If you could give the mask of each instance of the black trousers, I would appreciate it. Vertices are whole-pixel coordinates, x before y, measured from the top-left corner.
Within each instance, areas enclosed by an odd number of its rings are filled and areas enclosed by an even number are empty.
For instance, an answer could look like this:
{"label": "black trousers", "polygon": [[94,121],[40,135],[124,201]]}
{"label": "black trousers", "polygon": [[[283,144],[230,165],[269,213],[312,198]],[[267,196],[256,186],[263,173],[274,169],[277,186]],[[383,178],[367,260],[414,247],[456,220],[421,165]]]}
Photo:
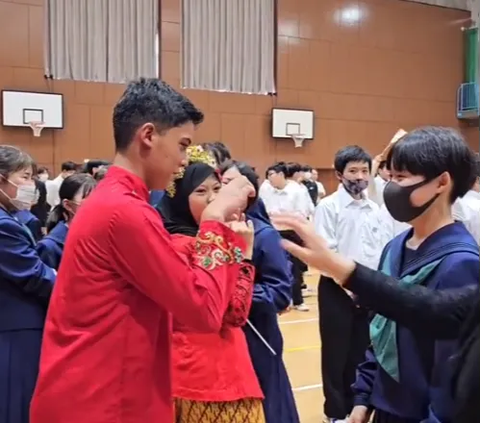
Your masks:
{"label": "black trousers", "polygon": [[344,290],[331,279],[321,276],[318,288],[319,319],[320,335],[322,346],[321,357],[323,388],[325,400],[324,409],[324,414],[330,418],[344,419],[351,411],[353,406],[353,395],[351,387],[355,380],[357,367],[364,359],[366,350],[370,343],[369,334],[369,317],[367,311],[357,307],[353,301]]}
{"label": "black trousers", "polygon": [[377,410],[379,411],[375,411],[374,417],[372,423],[420,423],[420,421],[419,420],[415,420],[398,417],[381,410]]}
{"label": "black trousers", "polygon": [[[292,264],[292,270],[294,282],[292,289],[292,297],[293,305],[296,306],[303,304],[302,288],[304,284],[303,274],[308,268],[302,261],[293,256],[289,255],[289,259]],[[280,231],[280,235],[285,239],[290,241],[298,245],[302,245],[303,243],[301,239],[295,232],[290,230]]]}

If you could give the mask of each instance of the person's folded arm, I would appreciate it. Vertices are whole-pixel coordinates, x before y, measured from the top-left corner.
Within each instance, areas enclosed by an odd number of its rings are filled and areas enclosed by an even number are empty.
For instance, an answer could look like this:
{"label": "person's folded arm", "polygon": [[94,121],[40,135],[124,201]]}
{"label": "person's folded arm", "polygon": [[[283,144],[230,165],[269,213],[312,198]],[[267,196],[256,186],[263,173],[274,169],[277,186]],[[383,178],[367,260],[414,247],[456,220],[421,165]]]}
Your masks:
{"label": "person's folded arm", "polygon": [[40,258],[33,245],[27,230],[19,223],[12,219],[0,219],[0,276],[7,283],[11,283],[16,285],[25,293],[37,297],[43,302],[48,302],[52,291],[56,276],[55,270],[46,265]]}
{"label": "person's folded arm", "polygon": [[255,275],[255,268],[248,262],[244,262],[239,265],[239,267],[236,278],[237,282],[231,298],[228,305],[224,318],[224,324],[236,327],[241,327],[246,324],[252,303],[252,298]]}
{"label": "person's folded arm", "polygon": [[440,291],[435,291],[419,285],[401,285],[397,280],[382,273],[357,264],[354,271],[346,281],[344,287],[355,293],[360,304],[408,328],[413,331],[427,333],[431,336],[444,339],[453,339],[459,336],[461,327],[472,308],[478,303],[480,298],[478,286],[468,286],[460,288]]}
{"label": "person's folded arm", "polygon": [[164,228],[156,211],[148,205],[132,200],[132,207],[125,207],[119,210],[113,218],[109,235],[112,253],[119,267],[119,273],[129,282],[159,305],[171,313],[178,322],[198,331],[217,331],[221,328],[224,315],[236,284],[236,278],[230,278],[232,268],[242,261],[245,246],[242,238],[237,235],[223,224],[215,221],[208,221],[201,224],[190,260],[183,258],[175,249],[170,236]]}

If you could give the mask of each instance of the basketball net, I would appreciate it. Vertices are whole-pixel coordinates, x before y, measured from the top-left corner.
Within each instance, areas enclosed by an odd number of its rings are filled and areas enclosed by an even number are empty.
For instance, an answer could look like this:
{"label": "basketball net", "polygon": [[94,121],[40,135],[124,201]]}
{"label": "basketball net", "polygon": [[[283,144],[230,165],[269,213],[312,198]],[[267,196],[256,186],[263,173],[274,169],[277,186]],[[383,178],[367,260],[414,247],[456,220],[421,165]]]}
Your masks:
{"label": "basketball net", "polygon": [[40,122],[32,121],[33,122],[29,122],[28,125],[32,130],[35,137],[40,137],[41,135],[41,133],[45,126],[45,124],[44,122]]}
{"label": "basketball net", "polygon": [[291,138],[292,138],[295,144],[295,148],[300,148],[303,146],[304,138],[305,140],[305,135],[303,134],[291,134]]}

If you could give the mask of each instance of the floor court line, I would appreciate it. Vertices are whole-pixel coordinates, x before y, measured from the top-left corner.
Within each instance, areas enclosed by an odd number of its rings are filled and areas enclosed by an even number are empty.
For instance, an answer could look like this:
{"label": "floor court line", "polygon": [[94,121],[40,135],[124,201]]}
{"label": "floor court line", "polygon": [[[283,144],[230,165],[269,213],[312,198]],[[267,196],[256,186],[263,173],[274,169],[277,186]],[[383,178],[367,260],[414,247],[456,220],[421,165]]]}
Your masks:
{"label": "floor court line", "polygon": [[313,322],[318,322],[318,317],[315,318],[303,319],[288,321],[282,321],[281,320],[280,325],[295,324]]}
{"label": "floor court line", "polygon": [[308,346],[289,348],[284,350],[284,353],[287,353],[296,352],[309,350],[320,349],[320,345],[316,345],[312,346]]}
{"label": "floor court line", "polygon": [[319,389],[323,388],[323,384],[314,384],[316,385],[311,385],[303,386],[295,388],[292,389],[293,392],[301,392],[315,389]]}

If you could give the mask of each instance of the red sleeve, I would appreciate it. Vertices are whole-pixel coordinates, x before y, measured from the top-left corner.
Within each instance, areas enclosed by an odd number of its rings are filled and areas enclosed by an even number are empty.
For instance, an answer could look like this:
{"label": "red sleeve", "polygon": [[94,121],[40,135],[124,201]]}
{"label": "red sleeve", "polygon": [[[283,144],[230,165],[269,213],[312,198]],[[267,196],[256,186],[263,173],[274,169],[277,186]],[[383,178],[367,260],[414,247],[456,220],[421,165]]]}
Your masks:
{"label": "red sleeve", "polygon": [[247,321],[252,301],[255,271],[253,266],[243,262],[239,267],[240,267],[237,277],[237,282],[231,299],[228,305],[227,311],[224,318],[224,323],[231,326],[240,327],[245,325]]}
{"label": "red sleeve", "polygon": [[113,256],[120,275],[159,305],[170,312],[178,322],[198,331],[218,331],[221,327],[224,314],[235,286],[235,281],[230,278],[232,267],[236,267],[243,259],[244,241],[227,227],[219,222],[203,222],[195,242],[192,260],[184,259],[174,248],[171,237],[165,229],[157,212],[147,204],[134,199],[130,205],[119,210],[112,219],[109,235]]}

